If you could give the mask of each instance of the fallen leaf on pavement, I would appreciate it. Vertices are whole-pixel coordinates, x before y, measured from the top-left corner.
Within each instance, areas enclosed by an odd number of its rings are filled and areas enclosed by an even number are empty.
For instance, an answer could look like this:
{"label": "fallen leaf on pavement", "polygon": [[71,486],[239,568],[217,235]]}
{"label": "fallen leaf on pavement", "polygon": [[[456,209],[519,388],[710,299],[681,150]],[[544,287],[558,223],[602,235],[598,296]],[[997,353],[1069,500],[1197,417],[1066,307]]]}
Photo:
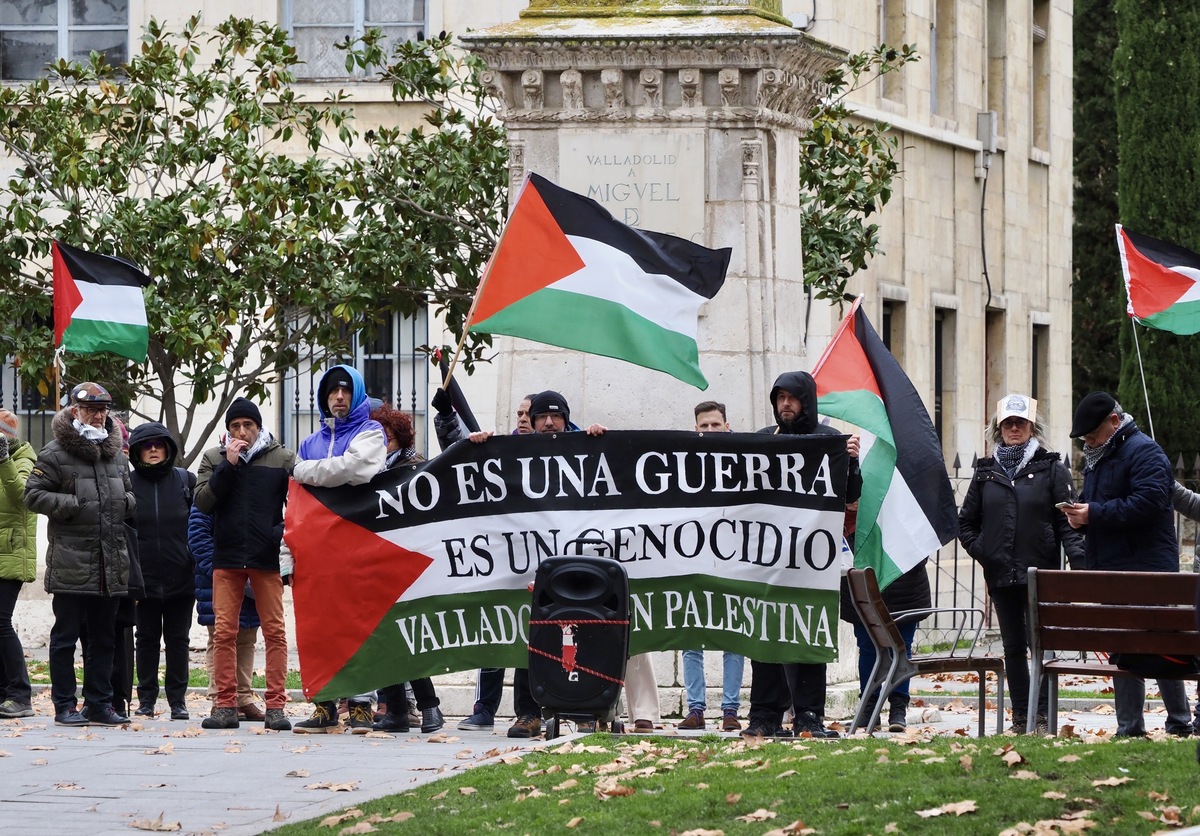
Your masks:
{"label": "fallen leaf on pavement", "polygon": [[302,769],[296,769],[298,770],[293,770],[286,773],[284,777],[295,777],[304,778],[309,777],[310,773],[306,770]]}
{"label": "fallen leaf on pavement", "polygon": [[54,784],[54,789],[71,790],[81,790],[85,788],[72,782],[60,782]]}
{"label": "fallen leaf on pavement", "polygon": [[135,820],[130,822],[129,826],[133,828],[147,831],[162,832],[177,831],[181,829],[181,822],[164,822],[162,813],[155,819]]}
{"label": "fallen leaf on pavement", "polygon": [[275,812],[273,816],[273,821],[278,822],[286,821],[290,816],[290,814],[286,814],[282,812],[280,805],[277,804]]}
{"label": "fallen leaf on pavement", "polygon": [[305,785],[304,789],[326,789],[337,792],[348,792],[356,789],[358,781],[350,782],[336,783],[335,782],[321,782]]}
{"label": "fallen leaf on pavement", "polygon": [[174,747],[172,743],[168,742],[154,749],[148,749],[143,751],[143,754],[150,755],[174,755]]}

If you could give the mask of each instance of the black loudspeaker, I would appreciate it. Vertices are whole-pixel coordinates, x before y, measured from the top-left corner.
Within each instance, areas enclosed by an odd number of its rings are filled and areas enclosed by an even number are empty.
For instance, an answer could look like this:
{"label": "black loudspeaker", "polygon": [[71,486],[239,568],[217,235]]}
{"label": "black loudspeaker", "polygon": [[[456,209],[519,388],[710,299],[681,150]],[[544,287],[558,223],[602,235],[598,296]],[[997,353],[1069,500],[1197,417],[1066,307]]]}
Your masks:
{"label": "black loudspeaker", "polygon": [[629,648],[629,602],[627,574],[621,564],[605,557],[552,557],[541,562],[535,575],[529,637],[529,679],[533,697],[546,712],[600,716],[611,711],[616,703],[623,683]]}

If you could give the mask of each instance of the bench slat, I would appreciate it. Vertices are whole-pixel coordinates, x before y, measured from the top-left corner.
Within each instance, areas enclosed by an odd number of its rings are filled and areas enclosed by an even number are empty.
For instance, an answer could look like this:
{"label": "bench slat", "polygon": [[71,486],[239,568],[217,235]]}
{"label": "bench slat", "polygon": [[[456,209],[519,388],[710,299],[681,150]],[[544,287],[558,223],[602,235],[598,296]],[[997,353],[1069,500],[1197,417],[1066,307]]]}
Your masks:
{"label": "bench slat", "polygon": [[[1042,602],[1124,604],[1193,605],[1200,575],[1187,573],[1065,571],[1044,570],[1037,572],[1038,599]],[[1114,583],[1114,575],[1119,578],[1119,583]]]}
{"label": "bench slat", "polygon": [[1100,623],[1111,629],[1151,629],[1162,632],[1190,632],[1195,630],[1195,612],[1193,607],[1154,607],[1152,613],[1147,612],[1149,608],[1142,606],[1117,606],[1052,603],[1038,606],[1038,618],[1043,628],[1060,627],[1093,627]]}
{"label": "bench slat", "polygon": [[1176,655],[1200,655],[1200,636],[1194,631],[1189,633],[1177,632],[1155,632],[1143,630],[1111,630],[1103,628],[1043,628],[1041,635],[1041,645],[1043,649],[1057,651],[1084,650],[1088,651],[1146,653]]}

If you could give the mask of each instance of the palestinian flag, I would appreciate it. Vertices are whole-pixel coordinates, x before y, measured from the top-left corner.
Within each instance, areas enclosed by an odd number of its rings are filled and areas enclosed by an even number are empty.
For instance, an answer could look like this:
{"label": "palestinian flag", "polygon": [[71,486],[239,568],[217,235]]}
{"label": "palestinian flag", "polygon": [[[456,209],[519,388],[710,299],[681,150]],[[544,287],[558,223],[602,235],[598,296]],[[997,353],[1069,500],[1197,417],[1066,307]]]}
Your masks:
{"label": "palestinian flag", "polygon": [[471,331],[520,337],[534,341],[620,359],[666,373],[704,390],[709,385],[700,370],[696,335],[699,307],[722,287],[730,257],[730,249],[712,250],[672,235],[639,230],[616,221],[598,202],[558,187],[536,173],[528,175],[481,282],[467,325]]}
{"label": "palestinian flag", "polygon": [[1117,237],[1128,300],[1127,314],[1147,327],[1183,335],[1200,333],[1200,255],[1182,247],[1132,232],[1116,224]]}
{"label": "palestinian flag", "polygon": [[957,535],[956,505],[933,424],[915,388],[866,317],[857,299],[813,372],[821,413],[850,423],[861,430],[860,463],[863,483],[857,516],[854,551],[856,568],[874,567],[882,589]]}
{"label": "palestinian flag", "polygon": [[148,345],[148,327],[142,288],[150,284],[151,279],[132,263],[120,258],[91,253],[54,241],[52,245],[53,269],[53,304],[55,345],[77,353],[112,352],[140,363],[146,360]]}

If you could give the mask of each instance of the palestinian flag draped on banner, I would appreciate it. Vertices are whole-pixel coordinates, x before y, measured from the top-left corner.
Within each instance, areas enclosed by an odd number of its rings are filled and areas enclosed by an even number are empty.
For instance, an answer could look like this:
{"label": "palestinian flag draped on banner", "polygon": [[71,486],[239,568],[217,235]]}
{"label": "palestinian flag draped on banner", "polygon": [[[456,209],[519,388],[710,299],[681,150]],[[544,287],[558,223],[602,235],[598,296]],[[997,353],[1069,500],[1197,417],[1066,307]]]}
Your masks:
{"label": "palestinian flag draped on banner", "polygon": [[857,516],[854,551],[856,568],[873,567],[882,589],[957,535],[956,505],[938,439],[928,413],[915,388],[866,317],[857,299],[812,373],[816,381],[820,413],[854,424],[861,432],[860,461],[863,483]]}
{"label": "palestinian flag draped on banner", "polygon": [[1128,231],[1118,223],[1116,231],[1128,300],[1127,314],[1147,327],[1183,335],[1200,333],[1200,255],[1182,247]]}
{"label": "palestinian flag draped on banner", "polygon": [[616,221],[598,202],[558,187],[536,173],[528,175],[481,282],[468,324],[470,331],[507,335],[619,359],[666,373],[705,390],[708,384],[698,365],[697,322],[699,307],[721,289],[729,262],[731,249],[712,250],[673,235],[639,230]]}
{"label": "palestinian flag draped on banner", "polygon": [[150,284],[151,279],[132,263],[118,257],[89,253],[56,241],[52,245],[53,273],[53,304],[55,345],[77,353],[111,352],[140,363],[146,360],[148,345],[148,327],[142,288]]}

